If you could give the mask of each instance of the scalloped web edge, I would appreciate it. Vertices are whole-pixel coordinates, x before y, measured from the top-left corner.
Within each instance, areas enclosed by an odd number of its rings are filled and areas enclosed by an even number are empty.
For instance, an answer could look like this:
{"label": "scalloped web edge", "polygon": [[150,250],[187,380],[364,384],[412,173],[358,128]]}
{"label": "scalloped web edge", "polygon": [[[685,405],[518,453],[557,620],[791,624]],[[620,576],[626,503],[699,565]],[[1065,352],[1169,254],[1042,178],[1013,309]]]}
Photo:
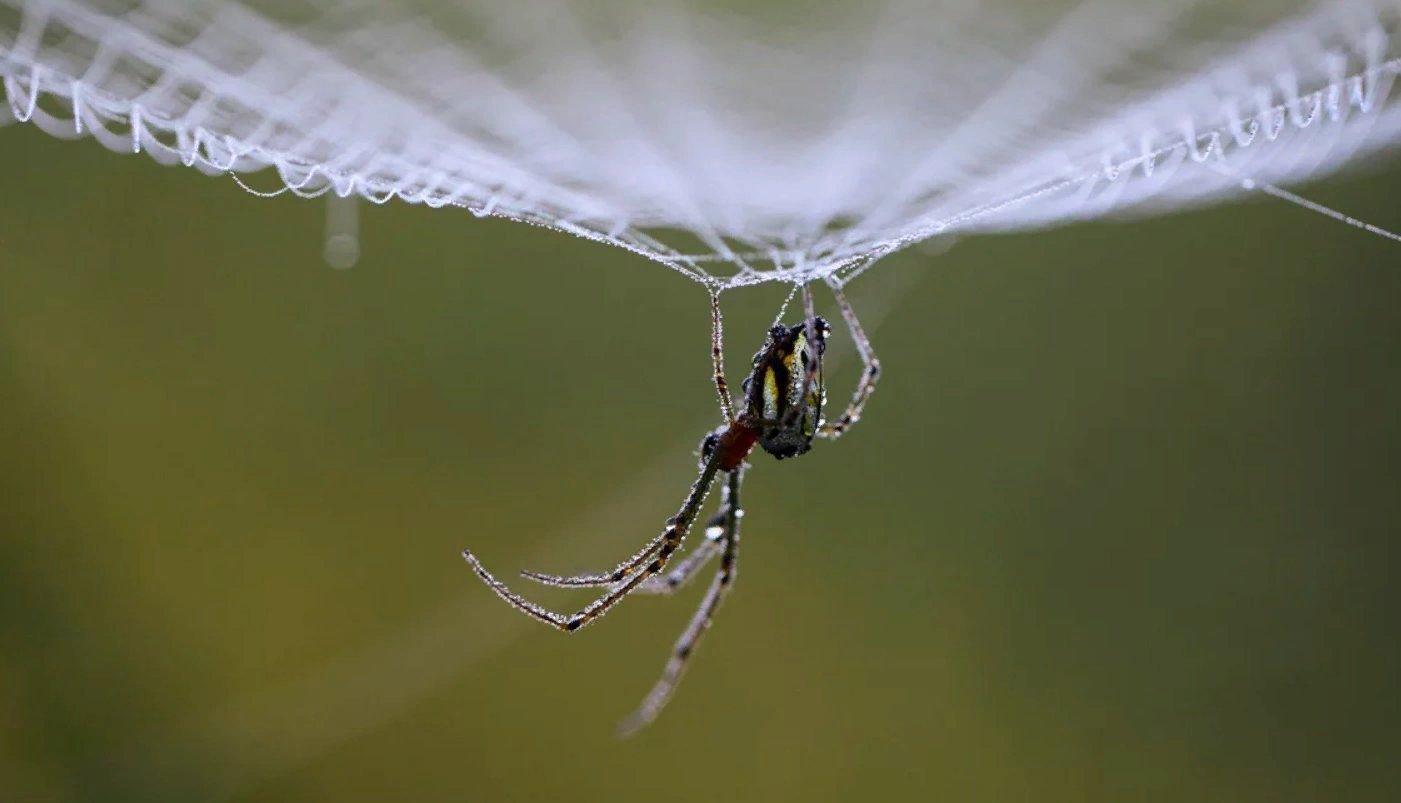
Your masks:
{"label": "scalloped web edge", "polygon": [[[1389,103],[1391,87],[1401,70],[1401,57],[1383,60],[1389,38],[1385,30],[1375,26],[1359,48],[1368,66],[1350,75],[1339,74],[1346,58],[1335,58],[1325,65],[1332,78],[1325,85],[1302,92],[1288,74],[1280,76],[1275,87],[1260,86],[1249,100],[1257,111],[1245,115],[1241,97],[1224,100],[1220,117],[1207,126],[1185,117],[1177,135],[1162,145],[1160,136],[1144,134],[1134,147],[1127,139],[1088,158],[1095,166],[1042,180],[1028,179],[1022,189],[950,215],[917,219],[894,237],[863,237],[859,223],[850,231],[833,233],[806,249],[761,248],[695,232],[710,253],[682,253],[650,233],[618,223],[606,228],[552,214],[549,208],[501,193],[482,198],[338,169],[334,162],[314,162],[159,114],[133,100],[121,98],[43,65],[22,63],[0,50],[0,82],[7,102],[0,110],[0,125],[6,114],[62,139],[90,136],[112,151],[147,154],[161,164],[194,167],[209,174],[230,174],[246,191],[264,198],[289,193],[304,198],[355,196],[378,205],[397,199],[427,207],[462,207],[478,217],[494,217],[537,226],[617,247],[664,265],[715,291],[773,281],[797,283],[820,279],[845,283],[882,257],[934,237],[968,231],[1032,228],[1132,211],[1168,194],[1170,178],[1183,167],[1202,166],[1243,194],[1255,189],[1396,240],[1398,236],[1314,204],[1247,171],[1233,170],[1226,160],[1330,123],[1336,128],[1363,125],[1382,131],[1356,150],[1378,150],[1401,138],[1401,104]],[[271,191],[255,190],[240,177],[273,168],[281,185]],[[1225,193],[1221,190],[1168,204],[1174,208],[1222,201]],[[721,262],[738,270],[722,277],[704,268]],[[1134,189],[1136,197],[1125,200],[1129,183],[1148,184]]]}

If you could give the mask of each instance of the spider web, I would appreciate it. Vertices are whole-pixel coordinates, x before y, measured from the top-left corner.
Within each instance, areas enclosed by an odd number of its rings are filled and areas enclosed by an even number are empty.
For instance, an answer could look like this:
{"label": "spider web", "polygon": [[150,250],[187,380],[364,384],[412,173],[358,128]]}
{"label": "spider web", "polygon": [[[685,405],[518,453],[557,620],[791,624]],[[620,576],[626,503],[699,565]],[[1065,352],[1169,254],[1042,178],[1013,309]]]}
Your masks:
{"label": "spider web", "polygon": [[847,280],[880,257],[934,236],[1024,229],[1115,214],[1149,214],[1217,201],[1354,166],[1401,139],[1401,111],[1389,92],[1401,65],[1401,1],[1205,0],[947,0],[937,5],[891,0],[839,10],[799,0],[773,11],[726,9],[693,0],[458,2],[130,0],[0,0],[0,120],[27,121],[58,137],[91,136],[112,150],[144,153],[160,162],[246,176],[244,184],[304,196],[334,195],[455,207],[543,226],[628,249],[718,289],[769,281]]}

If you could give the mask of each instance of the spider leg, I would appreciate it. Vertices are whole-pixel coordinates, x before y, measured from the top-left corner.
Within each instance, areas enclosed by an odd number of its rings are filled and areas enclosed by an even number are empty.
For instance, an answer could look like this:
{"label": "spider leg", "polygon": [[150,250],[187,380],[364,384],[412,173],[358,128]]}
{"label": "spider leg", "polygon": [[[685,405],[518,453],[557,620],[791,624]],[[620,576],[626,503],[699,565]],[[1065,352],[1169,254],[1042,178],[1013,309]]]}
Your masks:
{"label": "spider leg", "polygon": [[650,577],[635,589],[635,593],[650,595],[671,595],[689,583],[697,574],[699,570],[721,551],[720,547],[708,541],[699,545],[668,574]]}
{"label": "spider leg", "polygon": [[[731,509],[731,495],[728,483],[722,489],[722,501],[719,511],[707,521],[705,530],[706,540],[697,546],[668,574],[650,577],[636,589],[636,593],[645,594],[670,595],[686,585],[711,558],[723,551],[724,535],[727,531]],[[738,515],[742,517],[742,510]]]}
{"label": "spider leg", "polygon": [[[802,290],[804,306],[806,339],[810,349],[804,364],[803,394],[799,398],[805,398],[815,388],[819,387],[821,381],[820,372],[821,368],[819,355],[815,353],[815,345],[818,341],[815,325],[816,317],[812,292],[809,284],[803,283]],[[785,415],[786,425],[792,425],[805,408],[804,404],[794,404]]]}
{"label": "spider leg", "polygon": [[727,425],[735,421],[732,397],[730,393],[725,375],[723,351],[723,325],[718,291],[713,291],[711,296],[712,335],[711,351],[714,382],[720,403],[722,415]]}
{"label": "spider leg", "polygon": [[[611,572],[604,574],[584,574],[568,576],[553,575],[531,570],[520,570],[521,575],[544,585],[556,587],[605,587],[620,583],[655,554],[661,547],[667,536],[665,530],[630,559],[620,564]],[[733,402],[725,375],[723,352],[723,324],[718,291],[711,294],[713,379],[720,402],[722,415],[728,425],[734,423]]]}
{"label": "spider leg", "polygon": [[[677,515],[669,520],[664,530],[641,552],[615,570],[620,579],[627,578],[590,604],[569,616],[550,611],[522,597],[488,572],[469,550],[464,550],[463,557],[478,575],[498,596],[524,614],[567,632],[577,630],[605,613],[651,576],[662,572],[672,555],[680,546],[691,524],[695,519],[718,472],[719,452],[706,462]],[[645,567],[634,573],[635,566],[644,563]]]}
{"label": "spider leg", "polygon": [[851,306],[839,286],[829,279],[829,285],[849,330],[863,365],[863,374],[843,415],[835,422],[824,422],[816,435],[828,439],[837,439],[860,419],[864,406],[875,388],[881,372],[880,363]]}
{"label": "spider leg", "polygon": [[[689,580],[689,576],[719,551],[719,547],[708,539],[694,549],[666,576],[653,576],[636,588],[636,593],[668,594]],[[609,587],[618,585],[623,578],[616,578],[612,575],[582,575],[563,577],[526,570],[522,570],[520,575],[546,586],[571,588],[580,587]],[[723,509],[706,522],[707,533],[723,524],[726,513]]]}
{"label": "spider leg", "polygon": [[724,526],[721,564],[703,600],[676,644],[660,678],[637,709],[619,724],[619,735],[628,736],[653,721],[667,702],[684,672],[688,660],[732,586],[737,573],[736,569],[742,513],[739,496],[743,467],[730,473],[725,491],[727,503],[725,510],[728,514]]}
{"label": "spider leg", "polygon": [[[668,531],[664,530],[635,555],[617,566],[612,572],[600,574],[585,574],[566,576],[553,575],[526,569],[520,570],[520,575],[546,586],[567,588],[590,587],[609,587],[618,585],[659,550],[668,536]],[[713,527],[724,511],[707,522],[707,529]],[[676,517],[668,521],[668,528],[675,522]]]}
{"label": "spider leg", "polygon": [[564,576],[552,575],[525,569],[519,570],[522,576],[547,586],[562,587],[605,587],[614,585],[623,581],[659,551],[668,537],[675,518],[668,521],[667,528],[654,538],[640,551],[607,573]]}

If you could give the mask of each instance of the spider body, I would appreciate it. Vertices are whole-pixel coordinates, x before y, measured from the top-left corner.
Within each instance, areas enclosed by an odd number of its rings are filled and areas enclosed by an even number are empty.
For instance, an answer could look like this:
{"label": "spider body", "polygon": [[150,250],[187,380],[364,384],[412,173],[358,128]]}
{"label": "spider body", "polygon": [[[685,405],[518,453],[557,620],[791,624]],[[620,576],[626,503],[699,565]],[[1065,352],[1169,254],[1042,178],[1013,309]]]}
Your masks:
{"label": "spider body", "polygon": [[[747,458],[757,445],[779,460],[807,453],[815,437],[837,438],[858,420],[879,376],[879,364],[839,284],[828,282],[866,369],[842,418],[834,422],[823,422],[824,389],[821,363],[831,326],[814,313],[811,291],[805,284],[802,289],[806,315],[802,323],[772,326],[742,386],[744,406],[737,415],[724,374],[720,307],[717,294],[712,295],[712,346],[713,378],[725,423],[707,435],[701,445],[699,473],[677,514],[637,553],[606,573],[560,576],[522,570],[522,576],[548,586],[603,588],[603,595],[571,616],[552,612],[520,596],[487,571],[469,550],[462,555],[481,579],[504,601],[531,617],[565,632],[574,632],[603,615],[630,594],[670,594],[691,579],[709,561],[719,555],[719,568],[700,606],[675,645],[661,677],[636,712],[621,725],[627,734],[651,722],[669,699],[689,659],[735,580],[742,508],[738,496]],[[706,539],[666,572],[702,509],[707,494],[723,473],[722,500],[717,513],[703,523]]]}
{"label": "spider body", "polygon": [[821,423],[821,415],[825,392],[823,386],[821,361],[830,327],[824,319],[814,316],[810,321],[789,326],[776,326],[771,329],[764,347],[754,358],[754,370],[742,385],[747,404],[744,416],[755,420],[759,429],[758,443],[764,450],[779,460],[807,453]]}
{"label": "spider body", "polygon": [[[748,456],[756,444],[779,460],[808,452],[820,425],[825,393],[822,381],[821,363],[830,326],[823,318],[813,317],[811,328],[805,322],[788,326],[776,325],[770,329],[764,345],[752,360],[753,370],[741,385],[746,407],[732,422],[707,436],[701,447],[702,466],[713,450],[719,450],[718,465],[720,471],[729,472],[736,470]],[[816,344],[815,349],[809,346],[809,330]],[[815,380],[809,381],[809,370],[815,372]]]}

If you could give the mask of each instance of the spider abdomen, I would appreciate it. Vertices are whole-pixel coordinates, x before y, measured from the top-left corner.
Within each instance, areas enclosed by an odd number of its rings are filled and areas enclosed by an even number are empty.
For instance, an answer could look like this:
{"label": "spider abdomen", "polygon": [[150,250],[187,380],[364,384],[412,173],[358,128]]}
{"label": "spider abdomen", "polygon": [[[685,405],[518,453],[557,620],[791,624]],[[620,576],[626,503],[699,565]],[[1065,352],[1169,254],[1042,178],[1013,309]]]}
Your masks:
{"label": "spider abdomen", "polygon": [[800,455],[810,450],[813,435],[796,428],[784,426],[776,426],[769,430],[766,435],[761,435],[759,442],[762,448],[777,459],[784,459]]}
{"label": "spider abdomen", "polygon": [[[781,460],[807,452],[820,425],[824,396],[821,359],[825,349],[825,337],[831,331],[826,321],[819,317],[808,323],[772,327],[763,349],[755,356],[753,373],[743,383],[746,394],[746,417],[757,426],[757,443],[768,453]],[[809,331],[813,336],[814,343],[809,343]],[[813,382],[808,383],[810,370]]]}

